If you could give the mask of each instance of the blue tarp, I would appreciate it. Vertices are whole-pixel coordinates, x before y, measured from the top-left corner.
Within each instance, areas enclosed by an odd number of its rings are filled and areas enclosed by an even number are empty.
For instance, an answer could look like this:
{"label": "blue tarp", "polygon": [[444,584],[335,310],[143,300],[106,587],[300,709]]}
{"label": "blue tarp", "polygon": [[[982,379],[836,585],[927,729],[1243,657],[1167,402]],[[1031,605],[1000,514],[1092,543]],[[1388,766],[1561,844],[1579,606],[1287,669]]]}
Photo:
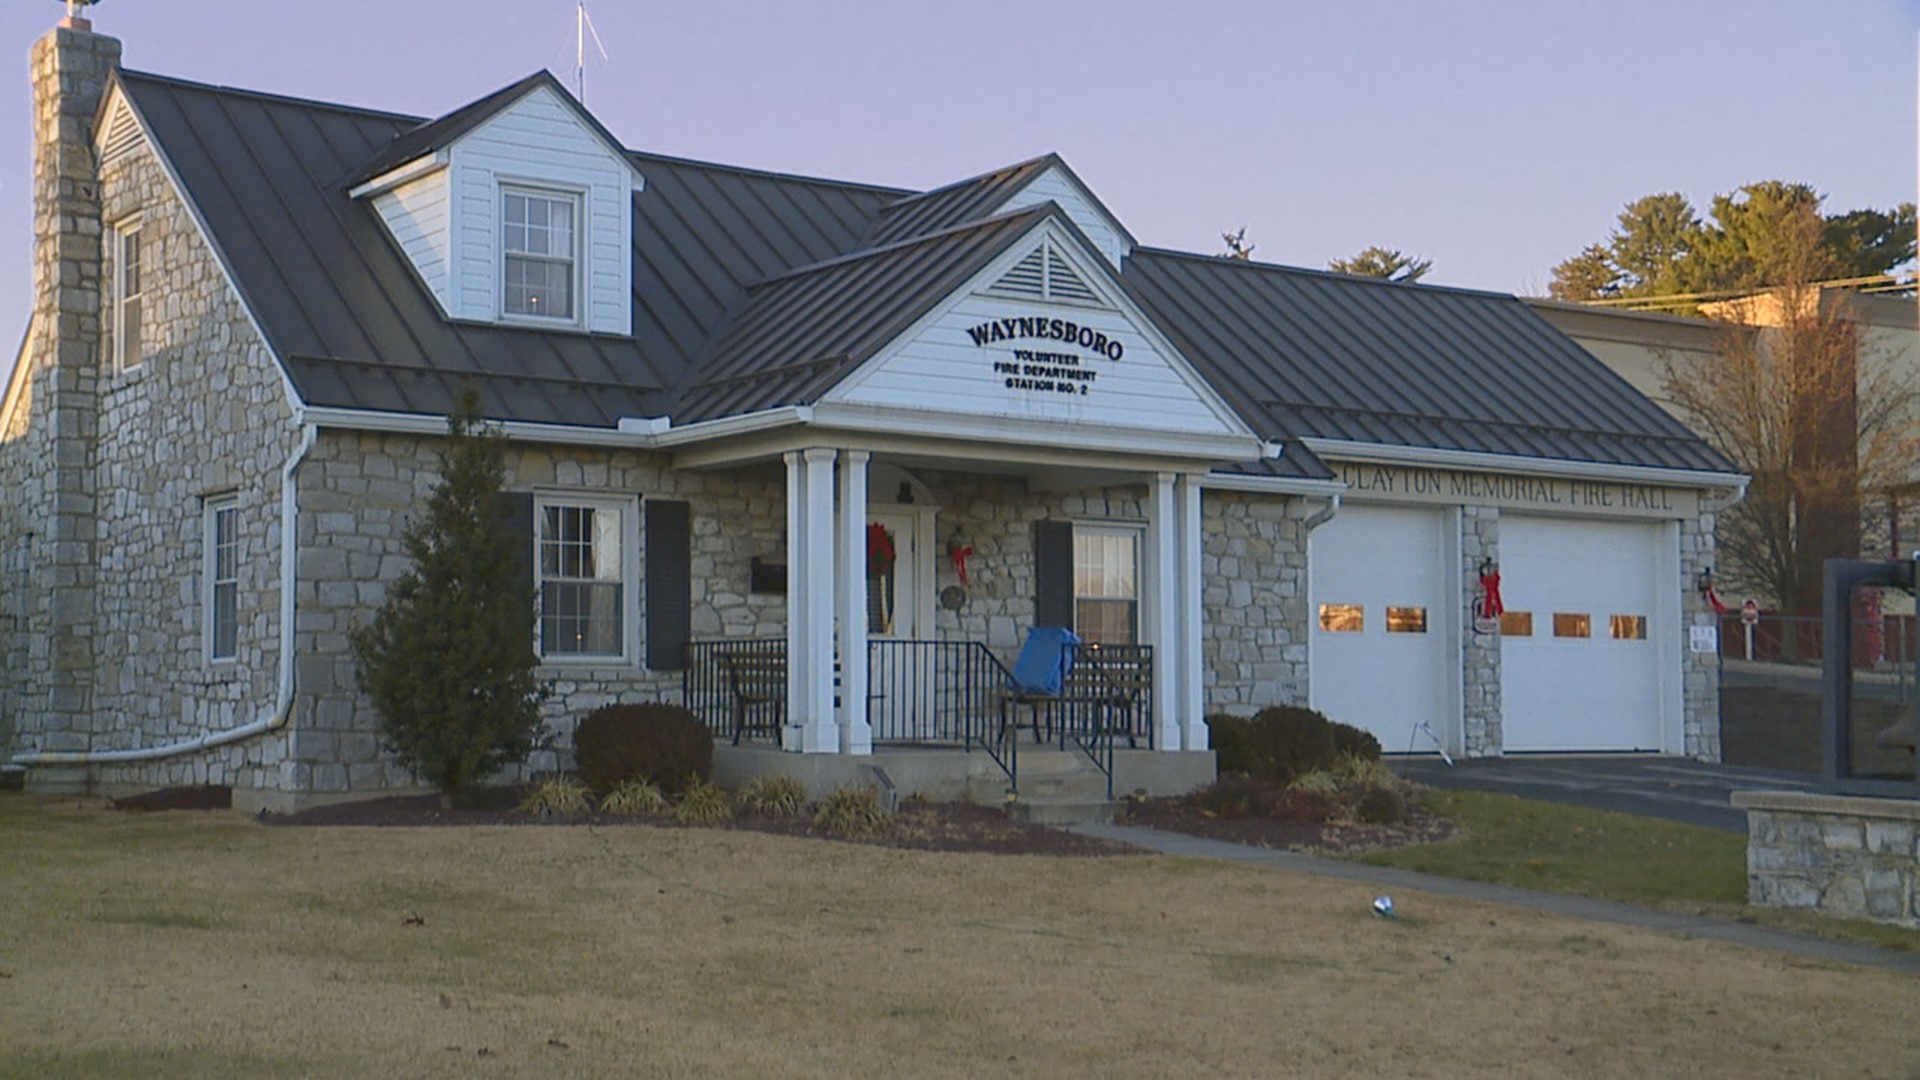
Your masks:
{"label": "blue tarp", "polygon": [[1063,692],[1066,675],[1072,663],[1073,649],[1081,641],[1072,631],[1062,627],[1036,627],[1031,630],[1012,671],[1012,682],[1015,693],[1037,696],[1058,696]]}

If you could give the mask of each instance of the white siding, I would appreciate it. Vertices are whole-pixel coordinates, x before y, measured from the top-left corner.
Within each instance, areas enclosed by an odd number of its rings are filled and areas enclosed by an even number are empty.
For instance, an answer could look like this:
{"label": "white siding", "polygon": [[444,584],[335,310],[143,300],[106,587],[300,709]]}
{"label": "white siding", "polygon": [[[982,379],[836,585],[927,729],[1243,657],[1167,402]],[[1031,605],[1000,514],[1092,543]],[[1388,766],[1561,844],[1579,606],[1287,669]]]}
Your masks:
{"label": "white siding", "polygon": [[[1155,340],[1122,311],[1032,300],[1011,300],[978,294],[1033,248],[1028,246],[999,259],[955,300],[940,309],[907,340],[891,347],[826,398],[830,401],[1062,423],[1087,423],[1200,434],[1238,434],[1238,425],[1222,416],[1185,363],[1161,354]],[[1124,347],[1120,360],[1112,360],[1080,345],[1037,337],[976,344],[968,330],[993,320],[1022,317],[1066,320],[1095,330]],[[1014,350],[1072,355],[1077,369],[1096,373],[1092,380],[1040,378],[1066,390],[1008,387],[1009,378],[1027,378],[996,369],[996,363],[1023,366]]]}
{"label": "white siding", "polygon": [[1000,212],[1019,210],[1050,201],[1057,203],[1074,223],[1117,270],[1129,247],[1125,234],[1114,219],[1085,193],[1063,170],[1056,167],[1047,170],[1014,195],[1000,208]]}
{"label": "white siding", "polygon": [[632,174],[627,164],[549,89],[534,91],[457,142],[452,148],[455,229],[451,311],[456,317],[491,320],[499,318],[501,265],[498,248],[499,190],[502,183],[567,190],[582,195],[583,286],[579,294],[587,328],[600,333],[631,333]]}
{"label": "white siding", "polygon": [[373,202],[386,227],[445,312],[450,311],[449,278],[451,233],[448,209],[448,172],[441,170],[376,196]]}

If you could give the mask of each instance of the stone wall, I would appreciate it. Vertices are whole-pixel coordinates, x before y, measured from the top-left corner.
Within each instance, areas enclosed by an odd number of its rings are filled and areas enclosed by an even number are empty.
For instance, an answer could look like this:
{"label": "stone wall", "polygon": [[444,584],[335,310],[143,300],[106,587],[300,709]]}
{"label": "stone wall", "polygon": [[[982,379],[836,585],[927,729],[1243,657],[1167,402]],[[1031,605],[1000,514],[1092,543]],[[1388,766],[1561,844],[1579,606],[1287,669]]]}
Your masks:
{"label": "stone wall", "polygon": [[1810,909],[1828,914],[1920,928],[1920,800],[1851,797],[1795,792],[1738,792],[1732,797],[1735,806],[1748,811],[1749,833],[1748,860],[1749,902],[1755,906]]}
{"label": "stone wall", "polygon": [[[347,636],[353,627],[369,620],[392,582],[408,569],[401,535],[438,480],[438,439],[384,434],[323,432],[301,476],[296,643],[300,699],[289,757],[278,786],[287,791],[324,796],[414,786],[416,781],[381,751],[379,716],[358,689]],[[507,450],[507,489],[588,496],[624,495],[689,501],[692,520],[692,624],[696,637],[781,637],[785,631],[784,596],[748,592],[750,559],[777,555],[784,548],[784,477],[777,467],[721,473],[674,472],[663,454],[513,443]],[[552,690],[543,713],[557,740],[553,748],[536,752],[520,775],[567,767],[571,730],[580,717],[606,704],[681,699],[682,673],[645,667],[644,624],[634,634],[640,645],[632,663],[545,663],[538,675]],[[636,571],[631,579],[645,611],[644,575]],[[642,529],[638,539],[643,560],[646,538]]]}
{"label": "stone wall", "polygon": [[[280,469],[296,438],[281,377],[189,214],[145,146],[107,163],[76,208],[78,180],[62,177],[58,212],[43,183],[38,212],[40,294],[27,353],[33,369],[0,451],[0,481],[10,492],[0,593],[8,677],[0,708],[21,719],[7,750],[121,750],[173,743],[261,719],[272,710],[277,692]],[[239,657],[233,663],[209,664],[202,640],[203,499],[229,493],[238,499],[241,552]],[[103,767],[61,778],[110,788],[190,783],[268,784],[286,747],[284,735],[144,764]],[[113,362],[107,289],[115,271],[103,240],[106,226],[138,214],[142,225],[145,300],[142,362],[123,371]],[[53,72],[54,56],[118,57],[113,39],[59,30],[35,52],[36,87],[53,80],[70,96],[76,83]],[[90,133],[95,95],[78,127],[41,99],[40,132],[60,131],[69,161],[93,162]],[[49,229],[74,234],[55,255],[49,253]]]}
{"label": "stone wall", "polygon": [[1305,500],[1207,490],[1202,496],[1202,583],[1207,710],[1249,714],[1270,705],[1306,705],[1308,696],[1307,637],[1309,624],[1307,576],[1308,523],[1318,504]]}

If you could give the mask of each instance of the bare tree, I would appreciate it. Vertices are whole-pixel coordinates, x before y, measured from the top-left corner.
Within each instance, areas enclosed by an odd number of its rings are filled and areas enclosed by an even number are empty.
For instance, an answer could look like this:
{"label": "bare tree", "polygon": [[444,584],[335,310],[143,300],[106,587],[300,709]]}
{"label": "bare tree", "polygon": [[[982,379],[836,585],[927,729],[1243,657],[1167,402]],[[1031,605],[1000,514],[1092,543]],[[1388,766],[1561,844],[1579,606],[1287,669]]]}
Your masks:
{"label": "bare tree", "polygon": [[1830,254],[1821,240],[1821,219],[1810,207],[1786,228],[1769,276],[1781,285],[1709,311],[1727,325],[1714,354],[1666,358],[1663,375],[1665,394],[1703,435],[1751,479],[1745,499],[1720,514],[1718,540],[1722,570],[1735,582],[1765,595],[1785,611],[1819,611],[1824,560],[1858,555],[1863,503],[1907,478],[1920,443],[1919,392],[1913,372],[1900,370],[1885,356],[1865,355],[1849,294],[1815,285],[1829,270]]}

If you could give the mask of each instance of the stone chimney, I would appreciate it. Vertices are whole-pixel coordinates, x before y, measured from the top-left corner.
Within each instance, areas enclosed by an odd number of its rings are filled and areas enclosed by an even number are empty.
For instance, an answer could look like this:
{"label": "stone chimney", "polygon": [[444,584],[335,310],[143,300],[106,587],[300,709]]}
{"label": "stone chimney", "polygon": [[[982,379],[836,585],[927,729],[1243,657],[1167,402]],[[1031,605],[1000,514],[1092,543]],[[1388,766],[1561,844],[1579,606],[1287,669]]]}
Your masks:
{"label": "stone chimney", "polygon": [[64,749],[89,734],[94,673],[96,502],[95,457],[103,316],[103,235],[98,164],[93,145],[93,122],[107,84],[122,55],[119,40],[93,33],[80,5],[70,3],[68,16],[32,47],[31,72],[34,101],[34,304],[27,361],[31,366],[32,424],[40,429],[36,451],[43,455],[45,483],[33,495],[43,500],[36,576],[51,602],[47,631],[50,694],[45,711],[45,749]]}

